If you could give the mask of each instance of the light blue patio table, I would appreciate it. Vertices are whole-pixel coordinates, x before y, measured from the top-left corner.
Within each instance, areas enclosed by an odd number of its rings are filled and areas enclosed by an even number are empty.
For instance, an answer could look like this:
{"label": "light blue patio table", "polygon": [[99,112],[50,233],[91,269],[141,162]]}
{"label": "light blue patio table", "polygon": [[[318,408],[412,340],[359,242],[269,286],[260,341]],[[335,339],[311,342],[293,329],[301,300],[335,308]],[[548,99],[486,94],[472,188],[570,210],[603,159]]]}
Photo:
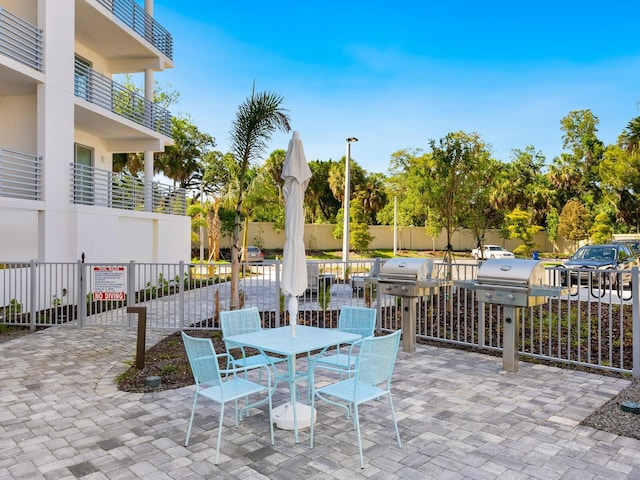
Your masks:
{"label": "light blue patio table", "polygon": [[298,408],[305,407],[309,409],[310,421],[314,420],[316,412],[311,412],[309,406],[296,402],[296,383],[304,378],[308,378],[308,373],[303,374],[296,371],[296,355],[318,350],[324,350],[335,345],[349,343],[359,340],[361,335],[340,331],[336,329],[312,327],[298,324],[295,328],[295,336],[292,336],[292,327],[288,326],[276,328],[263,329],[259,331],[238,335],[230,336],[224,340],[232,343],[254,348],[264,353],[269,352],[286,356],[288,360],[288,373],[285,378],[289,385],[290,395],[293,414],[293,427],[295,440],[298,444]]}

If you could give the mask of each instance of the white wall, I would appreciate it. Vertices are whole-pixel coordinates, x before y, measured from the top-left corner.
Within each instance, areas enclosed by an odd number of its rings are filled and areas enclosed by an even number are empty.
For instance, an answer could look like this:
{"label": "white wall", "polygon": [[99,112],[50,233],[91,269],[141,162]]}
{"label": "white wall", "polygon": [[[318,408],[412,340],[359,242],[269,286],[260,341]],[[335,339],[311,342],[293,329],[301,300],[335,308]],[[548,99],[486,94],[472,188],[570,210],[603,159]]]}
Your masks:
{"label": "white wall", "polygon": [[1,0],[2,7],[13,14],[18,16],[27,21],[33,25],[38,25],[37,14],[37,0]]}
{"label": "white wall", "polygon": [[0,237],[0,261],[26,261],[37,258],[38,250],[38,237],[37,233],[38,225],[38,215],[36,210],[23,210],[15,208],[0,208],[0,220],[2,227]]}
{"label": "white wall", "polygon": [[33,95],[0,97],[0,133],[0,148],[4,148],[28,154],[35,155],[37,151],[37,137],[34,125],[36,125],[37,113],[37,97]]}

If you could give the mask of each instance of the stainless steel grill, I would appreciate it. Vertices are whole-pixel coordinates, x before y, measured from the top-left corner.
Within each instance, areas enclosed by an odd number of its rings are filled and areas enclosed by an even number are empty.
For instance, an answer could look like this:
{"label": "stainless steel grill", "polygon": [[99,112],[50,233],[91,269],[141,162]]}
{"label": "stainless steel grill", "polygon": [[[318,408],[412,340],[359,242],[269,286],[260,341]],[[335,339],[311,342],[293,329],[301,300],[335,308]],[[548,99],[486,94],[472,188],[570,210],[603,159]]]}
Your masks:
{"label": "stainless steel grill", "polygon": [[404,352],[416,352],[416,325],[417,317],[416,306],[418,297],[429,295],[437,295],[441,287],[452,283],[436,279],[436,266],[433,259],[424,258],[394,258],[385,262],[377,275],[373,274],[368,281],[377,282],[380,293],[400,297],[401,301],[402,329],[402,343]]}
{"label": "stainless steel grill", "polygon": [[503,370],[511,372],[517,372],[519,368],[518,361],[519,341],[518,337],[520,317],[520,307],[530,307],[546,303],[549,296],[557,296],[568,293],[568,288],[556,287],[546,284],[546,279],[544,263],[537,260],[505,259],[491,259],[486,261],[479,267],[476,280],[456,282],[456,285],[476,291],[476,299],[480,302],[503,305],[504,309],[503,342]]}
{"label": "stainless steel grill", "polygon": [[435,289],[441,285],[436,279],[432,280],[435,276],[435,265],[433,259],[409,258],[395,258],[389,260],[381,267],[378,279],[378,283],[382,293],[402,297],[416,297],[433,294]]}
{"label": "stainless steel grill", "polygon": [[533,306],[545,303],[548,296],[557,295],[557,291],[545,285],[545,270],[543,262],[532,260],[504,259],[492,259],[484,262],[480,267],[477,274],[476,288],[478,300],[490,303],[518,306]]}

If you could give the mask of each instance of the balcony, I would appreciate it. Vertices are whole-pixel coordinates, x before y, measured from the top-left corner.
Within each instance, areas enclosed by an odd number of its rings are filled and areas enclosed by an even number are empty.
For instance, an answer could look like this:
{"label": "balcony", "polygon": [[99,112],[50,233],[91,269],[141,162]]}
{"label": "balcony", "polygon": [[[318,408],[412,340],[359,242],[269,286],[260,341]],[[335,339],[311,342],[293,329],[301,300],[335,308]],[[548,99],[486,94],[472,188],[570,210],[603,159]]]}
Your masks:
{"label": "balcony", "polygon": [[93,2],[78,0],[76,4],[76,40],[108,60],[110,64],[109,70],[114,73],[132,72],[147,69],[159,70],[173,67],[173,42],[171,34],[164,28],[137,3],[132,0],[97,0]]}
{"label": "balcony", "polygon": [[42,45],[42,30],[39,29],[4,9],[0,7],[0,53],[7,56],[20,63],[34,69],[39,72],[43,72]]}
{"label": "balcony", "polygon": [[72,203],[79,205],[87,205],[119,209],[141,211],[149,211],[155,213],[177,215],[186,215],[186,190],[161,184],[157,182],[151,182],[151,204],[148,209],[145,200],[145,184],[144,180],[131,175],[103,170],[72,162]]}
{"label": "balcony", "polygon": [[42,157],[6,149],[0,148],[0,197],[42,201]]}
{"label": "balcony", "polygon": [[83,63],[76,61],[75,66],[75,77],[74,90],[75,96],[105,109],[115,114],[171,138],[171,116],[169,112],[143,97],[106,77],[99,74]]}
{"label": "balcony", "polygon": [[0,59],[0,96],[29,95],[35,94],[37,84],[44,80],[43,45],[43,32],[19,17],[0,7],[0,56],[7,57]]}

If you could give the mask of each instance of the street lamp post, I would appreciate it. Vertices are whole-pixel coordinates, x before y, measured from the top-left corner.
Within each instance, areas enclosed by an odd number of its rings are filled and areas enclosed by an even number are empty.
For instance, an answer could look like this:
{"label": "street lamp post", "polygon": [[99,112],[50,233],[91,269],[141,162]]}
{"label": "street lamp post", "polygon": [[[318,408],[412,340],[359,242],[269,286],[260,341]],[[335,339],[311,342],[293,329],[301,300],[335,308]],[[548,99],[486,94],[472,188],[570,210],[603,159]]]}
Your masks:
{"label": "street lamp post", "polygon": [[347,268],[346,262],[348,261],[349,253],[349,242],[350,232],[349,228],[350,224],[350,149],[351,143],[359,141],[354,136],[346,139],[347,144],[346,149],[345,174],[345,184],[343,214],[343,251],[342,260],[345,264],[345,268]]}

